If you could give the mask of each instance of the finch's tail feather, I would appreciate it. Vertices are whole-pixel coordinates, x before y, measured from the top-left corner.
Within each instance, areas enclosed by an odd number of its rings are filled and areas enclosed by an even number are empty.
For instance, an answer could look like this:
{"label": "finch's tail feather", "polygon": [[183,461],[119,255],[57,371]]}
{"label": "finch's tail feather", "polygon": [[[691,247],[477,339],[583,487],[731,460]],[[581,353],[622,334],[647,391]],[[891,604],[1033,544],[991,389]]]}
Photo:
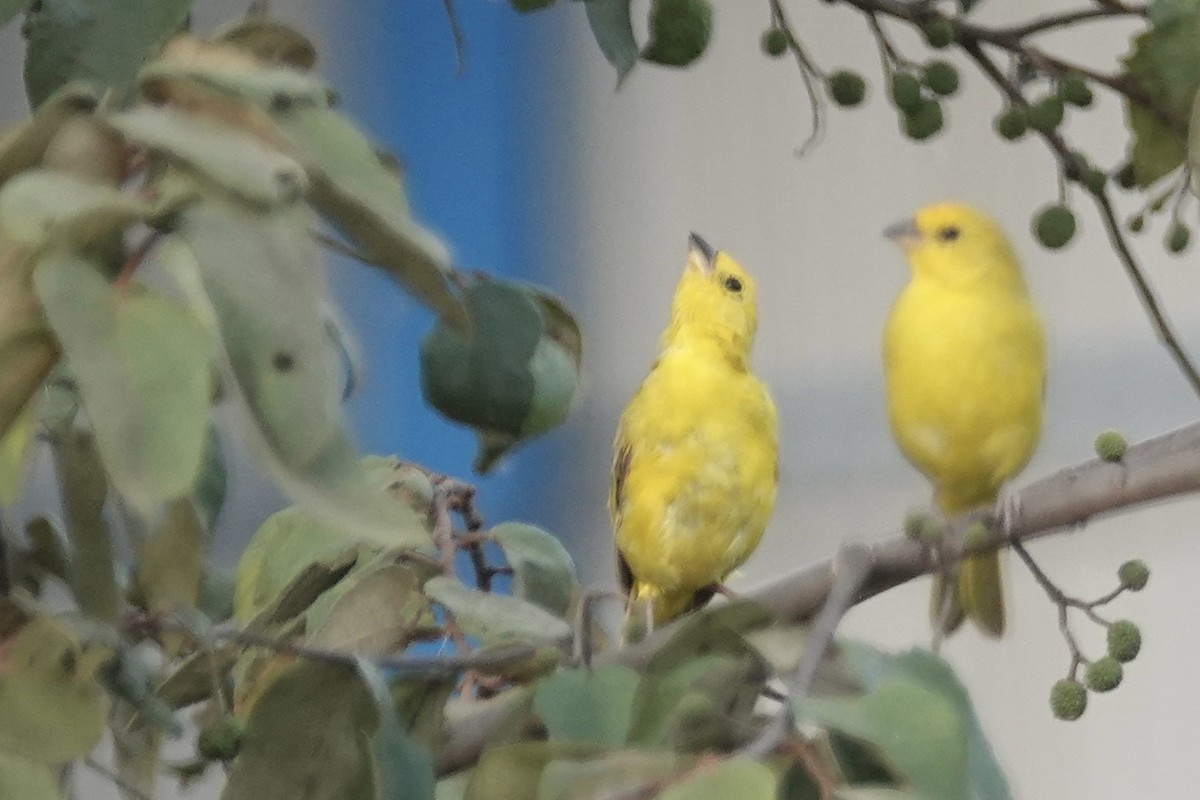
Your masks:
{"label": "finch's tail feather", "polygon": [[626,644],[638,641],[654,629],[706,604],[715,594],[714,586],[707,586],[693,592],[665,592],[658,588],[635,581],[628,595],[625,618],[622,628],[622,639]]}
{"label": "finch's tail feather", "polygon": [[999,553],[991,552],[965,558],[961,565],[958,586],[959,601],[965,615],[974,621],[981,631],[993,637],[1002,637],[1005,630],[1005,606]]}

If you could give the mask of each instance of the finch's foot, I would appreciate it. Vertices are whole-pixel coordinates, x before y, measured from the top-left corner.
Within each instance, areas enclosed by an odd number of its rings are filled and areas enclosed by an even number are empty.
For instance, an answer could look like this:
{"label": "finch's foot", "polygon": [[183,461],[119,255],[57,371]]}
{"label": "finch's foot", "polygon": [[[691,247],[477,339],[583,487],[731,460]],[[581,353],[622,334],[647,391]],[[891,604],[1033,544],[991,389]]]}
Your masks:
{"label": "finch's foot", "polygon": [[1019,524],[1023,509],[1019,491],[1010,484],[1004,484],[999,492],[993,513],[994,524],[1006,540],[1010,538]]}

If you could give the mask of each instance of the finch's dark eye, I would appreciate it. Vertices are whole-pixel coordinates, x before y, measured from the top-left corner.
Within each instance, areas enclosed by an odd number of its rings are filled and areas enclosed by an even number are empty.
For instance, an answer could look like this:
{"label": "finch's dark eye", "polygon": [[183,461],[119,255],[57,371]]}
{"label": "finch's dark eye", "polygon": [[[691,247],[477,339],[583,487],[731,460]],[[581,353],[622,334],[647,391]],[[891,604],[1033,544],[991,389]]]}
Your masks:
{"label": "finch's dark eye", "polygon": [[937,238],[944,242],[952,242],[958,239],[961,233],[960,229],[955,226],[947,226],[939,229],[936,234]]}
{"label": "finch's dark eye", "polygon": [[728,290],[735,293],[740,293],[743,287],[742,283],[738,278],[731,276],[725,278],[723,285]]}

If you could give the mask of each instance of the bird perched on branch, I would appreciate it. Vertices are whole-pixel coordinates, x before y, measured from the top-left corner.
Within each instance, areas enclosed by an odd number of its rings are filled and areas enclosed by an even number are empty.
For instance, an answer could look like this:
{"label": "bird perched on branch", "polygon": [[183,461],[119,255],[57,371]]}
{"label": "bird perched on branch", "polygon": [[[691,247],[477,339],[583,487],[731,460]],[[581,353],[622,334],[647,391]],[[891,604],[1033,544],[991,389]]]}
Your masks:
{"label": "bird perched on branch", "polygon": [[[936,505],[948,517],[995,502],[1005,482],[1019,472],[1032,457],[1041,433],[1045,376],[1045,349],[1042,325],[1028,293],[1019,262],[1000,227],[983,213],[960,204],[946,203],[925,207],[912,218],[888,227],[884,233],[905,251],[911,268],[911,279],[894,303],[884,333],[884,360],[889,418],[894,437],[907,459],[932,481]],[[966,557],[951,580],[936,583],[932,607],[934,624],[949,634],[966,615],[989,635],[1002,636],[1006,623],[998,552]]]}
{"label": "bird perched on branch", "polygon": [[670,324],[662,336],[660,355],[621,417],[617,432],[610,502],[621,580],[630,602],[630,620],[636,607],[657,625],[706,603],[721,581],[747,559],[760,541],[774,506],[778,476],[777,414],[767,388],[751,371],[750,354],[757,326],[756,283],[734,259],[691,234],[686,266],[675,293]]}

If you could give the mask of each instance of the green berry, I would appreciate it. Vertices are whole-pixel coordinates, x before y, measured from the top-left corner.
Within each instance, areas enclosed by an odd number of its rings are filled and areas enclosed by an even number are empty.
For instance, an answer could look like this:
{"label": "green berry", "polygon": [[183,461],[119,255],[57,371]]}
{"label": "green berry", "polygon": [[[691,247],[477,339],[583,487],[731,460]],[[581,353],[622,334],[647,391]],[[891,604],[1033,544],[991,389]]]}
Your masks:
{"label": "green berry", "polygon": [[944,531],[935,518],[923,511],[910,511],[904,519],[903,528],[905,535],[912,540],[929,544],[933,544],[937,542],[943,537]]}
{"label": "green berry", "polygon": [[994,128],[1001,137],[1009,141],[1014,141],[1020,138],[1028,131],[1028,119],[1025,111],[1022,107],[1012,106],[1003,111],[994,119]]}
{"label": "green berry", "polygon": [[942,49],[950,45],[955,39],[954,28],[948,20],[939,17],[925,23],[920,27],[927,43],[932,49]]}
{"label": "green berry", "polygon": [[1074,215],[1069,208],[1061,204],[1052,204],[1042,209],[1034,218],[1034,232],[1036,237],[1041,244],[1049,249],[1058,249],[1066,245],[1073,237],[1076,231],[1076,221]]}
{"label": "green berry", "polygon": [[1081,76],[1074,74],[1066,75],[1058,84],[1058,95],[1065,103],[1082,108],[1090,107],[1094,100],[1093,92]]}
{"label": "green berry", "polygon": [[1126,663],[1131,661],[1140,653],[1141,643],[1141,637],[1140,630],[1136,624],[1129,620],[1119,620],[1112,623],[1107,629],[1107,644],[1109,656],[1119,662]]}
{"label": "green berry", "polygon": [[941,130],[944,121],[940,104],[935,100],[923,99],[916,108],[905,114],[903,126],[904,133],[909,137],[917,141],[927,140]]}
{"label": "green berry", "polygon": [[230,715],[224,715],[210,725],[199,732],[196,745],[198,754],[206,760],[215,760],[228,761],[233,759],[237,754],[240,747],[243,731],[242,723],[236,718]]}
{"label": "green berry", "polygon": [[1101,433],[1095,439],[1094,446],[1098,457],[1105,461],[1112,462],[1119,462],[1124,456],[1128,447],[1125,438],[1117,431],[1109,430]]}
{"label": "green berry", "polygon": [[829,76],[827,83],[827,91],[834,102],[843,107],[853,107],[861,104],[865,97],[866,91],[866,83],[862,76],[852,70],[838,70]]}
{"label": "green berry", "polygon": [[911,111],[917,108],[922,101],[920,81],[912,74],[905,72],[898,72],[892,76],[891,85],[891,98],[896,107],[904,111]]}
{"label": "green berry", "polygon": [[1136,185],[1136,175],[1132,163],[1126,163],[1117,170],[1114,175],[1114,179],[1119,187],[1126,190],[1133,189]]}
{"label": "green berry", "polygon": [[991,531],[985,523],[981,521],[977,521],[970,525],[964,533],[962,543],[965,550],[972,550],[981,547],[987,543],[991,538]]}
{"label": "green berry", "polygon": [[1098,195],[1104,191],[1108,178],[1106,173],[1093,167],[1088,167],[1080,179],[1080,182],[1092,193]]}
{"label": "green berry", "polygon": [[1145,222],[1144,216],[1141,214],[1137,214],[1130,218],[1127,223],[1128,227],[1131,232],[1138,233],[1143,230]]}
{"label": "green berry", "polygon": [[1087,691],[1081,683],[1073,679],[1061,679],[1054,684],[1051,691],[1050,702],[1052,712],[1056,718],[1069,721],[1078,719],[1086,711],[1087,701]]}
{"label": "green berry", "polygon": [[957,69],[947,61],[941,60],[934,60],[924,66],[922,76],[923,82],[931,91],[940,96],[951,96],[959,89],[959,74]]}
{"label": "green berry", "polygon": [[1123,676],[1123,669],[1121,663],[1110,656],[1105,656],[1090,664],[1087,669],[1086,676],[1086,682],[1089,689],[1096,692],[1106,692],[1116,688],[1121,683]]}
{"label": "green berry", "polygon": [[713,10],[709,0],[653,0],[649,14],[650,42],[642,53],[642,59],[665,66],[685,67],[697,60],[704,52],[711,38]]}
{"label": "green berry", "polygon": [[1150,572],[1145,562],[1139,559],[1124,562],[1118,569],[1118,576],[1121,586],[1131,591],[1140,591],[1147,585]]}
{"label": "green berry", "polygon": [[765,31],[762,37],[761,44],[763,51],[768,55],[772,57],[780,57],[785,53],[788,47],[788,37],[786,31],[780,27],[772,27]]}
{"label": "green berry", "polygon": [[512,8],[521,13],[531,13],[548,7],[553,4],[556,0],[509,0]]}
{"label": "green berry", "polygon": [[1190,240],[1190,231],[1186,226],[1176,221],[1169,230],[1165,242],[1166,247],[1172,254],[1179,254],[1187,248]]}
{"label": "green berry", "polygon": [[1057,128],[1063,120],[1064,110],[1063,101],[1054,95],[1049,95],[1033,103],[1028,110],[1028,121],[1031,128],[1044,132],[1050,132]]}

